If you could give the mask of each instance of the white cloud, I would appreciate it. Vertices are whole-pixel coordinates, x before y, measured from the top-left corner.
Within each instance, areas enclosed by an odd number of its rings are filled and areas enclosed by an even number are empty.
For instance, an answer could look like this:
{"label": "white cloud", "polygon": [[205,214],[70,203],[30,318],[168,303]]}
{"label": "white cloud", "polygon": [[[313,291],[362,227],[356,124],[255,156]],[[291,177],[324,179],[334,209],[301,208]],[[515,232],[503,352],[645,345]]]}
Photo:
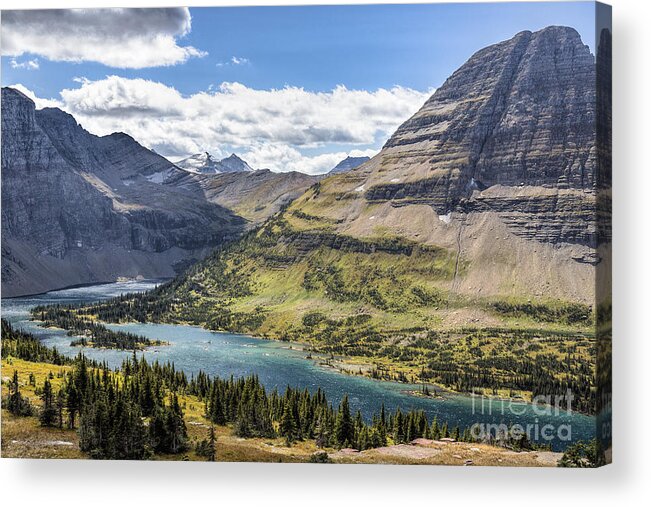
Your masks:
{"label": "white cloud", "polygon": [[193,57],[200,57],[207,54],[191,46],[180,46],[177,41],[191,30],[191,17],[188,8],[132,9],[115,9],[78,9],[2,11],[2,55],[16,57],[28,53],[40,55],[54,61],[69,61],[73,62],[92,61],[119,68],[138,68],[175,65]]}
{"label": "white cloud", "polygon": [[11,68],[16,69],[35,70],[39,69],[39,64],[38,59],[32,59],[19,62],[15,59],[17,58],[13,58],[9,61]]}
{"label": "white cloud", "polygon": [[222,67],[234,65],[237,66],[247,65],[250,64],[250,60],[248,58],[233,56],[228,61],[224,62],[220,62],[215,65],[218,67]]}
{"label": "white cloud", "polygon": [[[340,86],[328,92],[312,92],[296,87],[267,90],[256,90],[239,83],[223,83],[212,91],[184,96],[175,89],[161,83],[140,79],[128,79],[115,76],[96,81],[78,78],[79,87],[62,90],[60,107],[73,115],[88,130],[101,136],[121,130],[164,156],[181,157],[203,151],[220,152],[236,151],[254,167],[282,171],[297,170],[310,173],[326,172],[348,155],[371,155],[376,152],[371,149],[384,141],[404,121],[419,109],[433,91],[422,92],[397,86],[392,88],[373,91],[353,90]],[[323,154],[308,156],[304,153],[315,150]],[[333,147],[332,153],[324,153],[328,147]],[[357,154],[353,150],[365,151]]]}
{"label": "white cloud", "polygon": [[61,108],[63,105],[60,101],[52,99],[46,99],[37,97],[34,92],[29,89],[21,84],[14,84],[9,87],[16,89],[35,102],[36,109],[40,109],[48,107],[57,107]]}

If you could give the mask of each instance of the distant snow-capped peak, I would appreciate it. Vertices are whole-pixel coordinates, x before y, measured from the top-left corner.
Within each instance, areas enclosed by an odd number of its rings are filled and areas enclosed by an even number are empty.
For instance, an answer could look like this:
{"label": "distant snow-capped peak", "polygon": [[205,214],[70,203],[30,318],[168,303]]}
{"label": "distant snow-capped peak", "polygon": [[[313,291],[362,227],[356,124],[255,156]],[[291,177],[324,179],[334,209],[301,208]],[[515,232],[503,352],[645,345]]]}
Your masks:
{"label": "distant snow-capped peak", "polygon": [[255,170],[250,167],[248,163],[233,153],[230,156],[219,161],[219,165],[221,169],[221,172],[249,172]]}
{"label": "distant snow-capped peak", "polygon": [[191,156],[175,163],[180,168],[186,171],[199,174],[215,174],[254,171],[247,162],[243,160],[235,154],[232,154],[228,157],[221,160],[216,160],[209,152],[203,152]]}

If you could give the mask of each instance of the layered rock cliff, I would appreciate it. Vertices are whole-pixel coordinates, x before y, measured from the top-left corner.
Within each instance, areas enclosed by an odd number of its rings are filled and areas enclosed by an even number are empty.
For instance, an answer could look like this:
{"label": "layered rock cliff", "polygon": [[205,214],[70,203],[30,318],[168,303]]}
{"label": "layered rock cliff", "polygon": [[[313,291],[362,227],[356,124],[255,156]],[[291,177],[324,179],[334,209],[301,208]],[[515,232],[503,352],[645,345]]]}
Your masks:
{"label": "layered rock cliff", "polygon": [[[594,245],[594,224],[590,225],[582,208],[591,200],[582,198],[585,192],[592,193],[595,182],[595,127],[596,99],[594,59],[574,29],[562,27],[551,27],[536,33],[524,32],[507,41],[479,51],[448,79],[413,117],[404,123],[388,141],[373,165],[383,175],[370,181],[364,197],[370,202],[390,201],[397,206],[414,203],[431,205],[441,216],[453,210],[465,211],[493,209],[497,212],[517,212],[522,214],[522,222],[533,221],[542,230],[549,221],[556,233],[541,232],[538,236],[553,241]],[[528,189],[521,200],[515,191],[508,202],[498,203],[491,199],[473,195],[495,185],[518,188],[531,187],[556,189],[552,192],[542,191],[534,197]],[[562,215],[565,221],[576,219],[566,234],[540,213]],[[578,198],[573,190],[578,190],[583,204],[576,208],[577,216],[573,217],[571,211]],[[516,234],[530,234],[508,218]],[[578,227],[585,228],[580,235],[574,230]]]}

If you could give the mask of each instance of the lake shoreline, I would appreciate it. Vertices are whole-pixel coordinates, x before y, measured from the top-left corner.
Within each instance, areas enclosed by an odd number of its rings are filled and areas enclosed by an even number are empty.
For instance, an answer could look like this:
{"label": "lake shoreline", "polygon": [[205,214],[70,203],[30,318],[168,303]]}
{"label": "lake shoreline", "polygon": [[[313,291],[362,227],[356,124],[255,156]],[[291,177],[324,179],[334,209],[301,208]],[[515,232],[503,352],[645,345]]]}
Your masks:
{"label": "lake shoreline", "polygon": [[[113,325],[118,326],[132,324],[160,324],[197,329],[211,333],[217,333],[227,335],[233,335],[261,341],[288,344],[282,348],[306,353],[313,357],[304,356],[303,359],[327,370],[335,372],[343,376],[360,377],[374,382],[390,384],[391,383],[414,387],[415,389],[405,389],[401,391],[405,395],[422,399],[444,401],[448,399],[445,395],[450,396],[462,397],[468,399],[478,398],[488,400],[488,403],[504,403],[548,408],[553,409],[553,405],[548,404],[536,403],[521,397],[506,397],[498,395],[480,394],[472,392],[458,391],[433,383],[415,382],[406,382],[395,379],[383,379],[374,377],[354,370],[361,365],[355,362],[357,356],[345,356],[337,355],[332,357],[318,351],[308,350],[312,345],[306,342],[289,341],[265,336],[257,336],[245,333],[220,330],[213,330],[197,324],[157,322],[142,322],[132,321],[115,324],[98,321],[106,325]],[[423,395],[419,389],[424,386],[432,388],[437,393],[429,396]],[[593,418],[597,415],[574,410],[570,412]],[[332,359],[341,362],[337,364],[328,362]],[[365,363],[366,368],[373,368],[371,364]]]}
{"label": "lake shoreline", "polygon": [[[206,332],[238,336],[256,340],[286,344],[282,348],[307,353],[304,359],[318,366],[345,376],[355,376],[382,383],[395,383],[415,388],[413,389],[403,389],[403,395],[424,399],[444,401],[448,398],[442,395],[463,397],[469,399],[477,398],[489,400],[489,403],[504,403],[553,408],[553,405],[537,403],[522,397],[508,397],[497,395],[480,394],[472,392],[454,390],[434,383],[416,382],[406,382],[396,379],[388,379],[376,378],[366,373],[375,367],[367,362],[358,363],[358,356],[344,356],[340,355],[332,356],[309,349],[313,346],[307,342],[290,341],[266,336],[257,336],[245,333],[210,329],[198,324],[191,324],[183,322],[148,322],[128,321],[117,323],[113,323],[97,320],[97,322],[106,326],[120,326],[134,324],[157,325],[161,324],[183,328],[197,329]],[[436,394],[426,396],[418,389],[424,386],[431,387]],[[127,349],[116,349],[109,347],[86,347],[98,350],[129,350]],[[155,348],[158,344],[136,349],[139,353]],[[579,411],[572,411],[588,417],[596,417],[596,415]],[[174,344],[163,341],[160,346],[171,346]],[[38,327],[66,330],[62,328],[47,326],[42,326]],[[29,319],[35,322],[43,322],[36,319]],[[75,346],[80,349],[85,346]],[[333,359],[337,363],[332,363]]]}

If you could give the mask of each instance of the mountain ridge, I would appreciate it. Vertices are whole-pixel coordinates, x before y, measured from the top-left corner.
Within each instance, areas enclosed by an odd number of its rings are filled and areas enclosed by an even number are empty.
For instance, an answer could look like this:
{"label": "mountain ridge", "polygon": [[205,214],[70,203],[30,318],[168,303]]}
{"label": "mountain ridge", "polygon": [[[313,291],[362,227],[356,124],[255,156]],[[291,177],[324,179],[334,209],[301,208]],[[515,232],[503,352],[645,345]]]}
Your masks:
{"label": "mountain ridge", "polygon": [[[230,304],[239,311],[252,311],[254,306],[268,309],[266,321],[256,332],[280,334],[299,324],[307,308],[324,308],[329,314],[345,313],[337,297],[358,299],[364,311],[383,312],[382,321],[413,297],[412,289],[434,301],[464,300],[470,306],[457,312],[430,309],[414,321],[438,320],[441,327],[455,327],[466,318],[483,325],[496,325],[500,318],[485,309],[498,301],[593,305],[595,266],[602,262],[595,248],[594,59],[573,28],[551,27],[535,32],[525,32],[476,52],[388,139],[380,153],[354,170],[322,179],[294,201],[236,250],[238,270],[259,290]],[[205,260],[175,286],[199,286],[206,297],[213,297],[208,279],[221,276],[210,263],[236,261],[226,253],[222,258]],[[381,266],[396,262],[405,288],[391,288],[365,270],[373,271],[371,258]],[[404,261],[414,256],[414,269],[424,270],[427,257],[434,267],[431,275],[416,274]],[[377,300],[367,291],[394,293],[395,302]],[[297,298],[302,302],[287,310],[272,301]],[[332,293],[334,281],[339,279],[346,297]],[[318,273],[329,264],[335,278]],[[306,279],[315,276],[321,281],[315,285]],[[181,287],[174,293],[189,296]],[[575,146],[567,155],[566,145]]]}
{"label": "mountain ridge", "polygon": [[152,176],[177,170],[173,164],[143,147],[125,133],[99,137],[84,130],[71,115],[55,108],[36,109],[33,101],[15,89],[2,88],[2,297],[34,293],[77,284],[111,281],[121,276],[169,277],[175,275],[182,267],[206,255],[209,249],[242,230],[245,221],[220,206],[202,201],[186,190],[163,186],[152,182]]}

